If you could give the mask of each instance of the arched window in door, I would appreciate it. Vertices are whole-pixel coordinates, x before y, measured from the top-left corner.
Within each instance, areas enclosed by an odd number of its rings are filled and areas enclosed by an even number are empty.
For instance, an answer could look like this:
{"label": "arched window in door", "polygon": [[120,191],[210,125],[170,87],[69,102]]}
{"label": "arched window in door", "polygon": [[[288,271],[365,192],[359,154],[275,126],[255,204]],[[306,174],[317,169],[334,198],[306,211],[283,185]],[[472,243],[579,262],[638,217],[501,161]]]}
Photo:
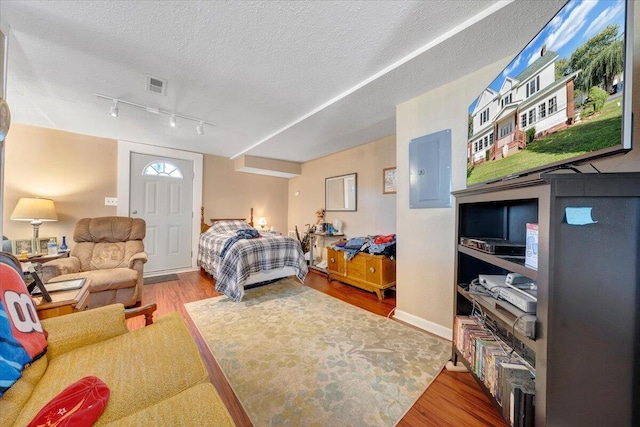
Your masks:
{"label": "arched window in door", "polygon": [[183,175],[182,171],[175,165],[170,162],[164,161],[156,161],[147,165],[143,171],[143,175],[160,176],[164,176],[182,179]]}

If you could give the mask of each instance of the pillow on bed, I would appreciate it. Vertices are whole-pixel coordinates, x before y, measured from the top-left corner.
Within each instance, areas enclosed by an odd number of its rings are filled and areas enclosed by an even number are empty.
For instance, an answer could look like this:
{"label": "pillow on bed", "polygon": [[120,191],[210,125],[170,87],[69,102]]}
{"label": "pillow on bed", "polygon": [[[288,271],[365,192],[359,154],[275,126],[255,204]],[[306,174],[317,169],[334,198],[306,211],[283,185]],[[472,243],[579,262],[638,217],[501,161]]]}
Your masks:
{"label": "pillow on bed", "polygon": [[249,229],[253,228],[246,221],[240,220],[225,220],[221,221],[217,221],[210,227],[209,231],[215,233],[235,233],[239,230],[244,229]]}

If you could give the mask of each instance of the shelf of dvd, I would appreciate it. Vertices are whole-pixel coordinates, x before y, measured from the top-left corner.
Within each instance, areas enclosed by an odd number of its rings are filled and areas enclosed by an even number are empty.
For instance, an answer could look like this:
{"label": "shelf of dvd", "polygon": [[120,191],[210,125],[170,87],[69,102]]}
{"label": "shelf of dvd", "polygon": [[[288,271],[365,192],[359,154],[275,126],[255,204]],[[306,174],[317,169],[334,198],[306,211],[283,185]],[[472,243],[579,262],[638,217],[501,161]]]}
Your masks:
{"label": "shelf of dvd", "polygon": [[535,370],[529,362],[531,354],[523,356],[513,350],[512,345],[508,344],[489,326],[485,324],[486,320],[479,316],[456,316],[454,324],[454,346],[456,354],[469,371],[475,375],[484,391],[490,396],[494,404],[501,410],[503,417],[513,425],[522,426],[533,426],[534,413],[533,404],[533,398],[535,394]]}
{"label": "shelf of dvd", "polygon": [[[612,174],[588,174],[546,173],[497,185],[478,186],[453,193],[456,199],[456,253],[455,262],[453,359],[465,365],[509,425],[516,427],[541,427],[547,425],[631,425],[640,422],[640,410],[634,410],[634,397],[640,389],[640,371],[636,367],[640,328],[636,323],[640,297],[636,290],[640,264],[640,173]],[[479,277],[503,277],[510,273],[521,275],[535,286],[536,306],[535,319],[508,302],[500,284],[480,283]],[[528,249],[527,224],[537,224],[536,262],[532,263],[513,248],[520,246]],[[577,210],[582,215],[577,223],[570,215]],[[584,212],[589,212],[593,221],[586,221]],[[490,253],[496,247],[501,253]]]}

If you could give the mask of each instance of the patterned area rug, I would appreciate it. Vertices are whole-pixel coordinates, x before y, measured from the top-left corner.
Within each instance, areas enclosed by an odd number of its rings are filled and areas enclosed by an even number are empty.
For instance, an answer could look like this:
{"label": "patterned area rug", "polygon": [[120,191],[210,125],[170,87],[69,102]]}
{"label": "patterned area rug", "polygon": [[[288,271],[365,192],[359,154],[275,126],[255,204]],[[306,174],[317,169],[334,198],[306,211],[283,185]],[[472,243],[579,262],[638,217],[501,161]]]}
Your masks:
{"label": "patterned area rug", "polygon": [[284,279],[276,283],[247,291],[242,302],[236,303],[224,296],[185,304],[186,309],[207,343],[255,427],[279,425],[304,426],[392,426],[398,422],[426,389],[451,356],[451,345],[448,341],[434,337],[390,319],[370,313],[289,279]]}

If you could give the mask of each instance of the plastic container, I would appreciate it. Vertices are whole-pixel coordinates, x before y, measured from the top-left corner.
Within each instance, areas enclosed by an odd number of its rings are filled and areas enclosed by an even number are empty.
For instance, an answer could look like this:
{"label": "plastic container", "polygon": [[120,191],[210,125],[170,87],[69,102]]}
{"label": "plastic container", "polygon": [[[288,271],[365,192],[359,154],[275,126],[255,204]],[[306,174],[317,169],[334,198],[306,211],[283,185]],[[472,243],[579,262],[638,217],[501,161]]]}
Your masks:
{"label": "plastic container", "polygon": [[57,255],[58,251],[58,248],[57,243],[52,237],[47,244],[47,249],[48,255]]}

